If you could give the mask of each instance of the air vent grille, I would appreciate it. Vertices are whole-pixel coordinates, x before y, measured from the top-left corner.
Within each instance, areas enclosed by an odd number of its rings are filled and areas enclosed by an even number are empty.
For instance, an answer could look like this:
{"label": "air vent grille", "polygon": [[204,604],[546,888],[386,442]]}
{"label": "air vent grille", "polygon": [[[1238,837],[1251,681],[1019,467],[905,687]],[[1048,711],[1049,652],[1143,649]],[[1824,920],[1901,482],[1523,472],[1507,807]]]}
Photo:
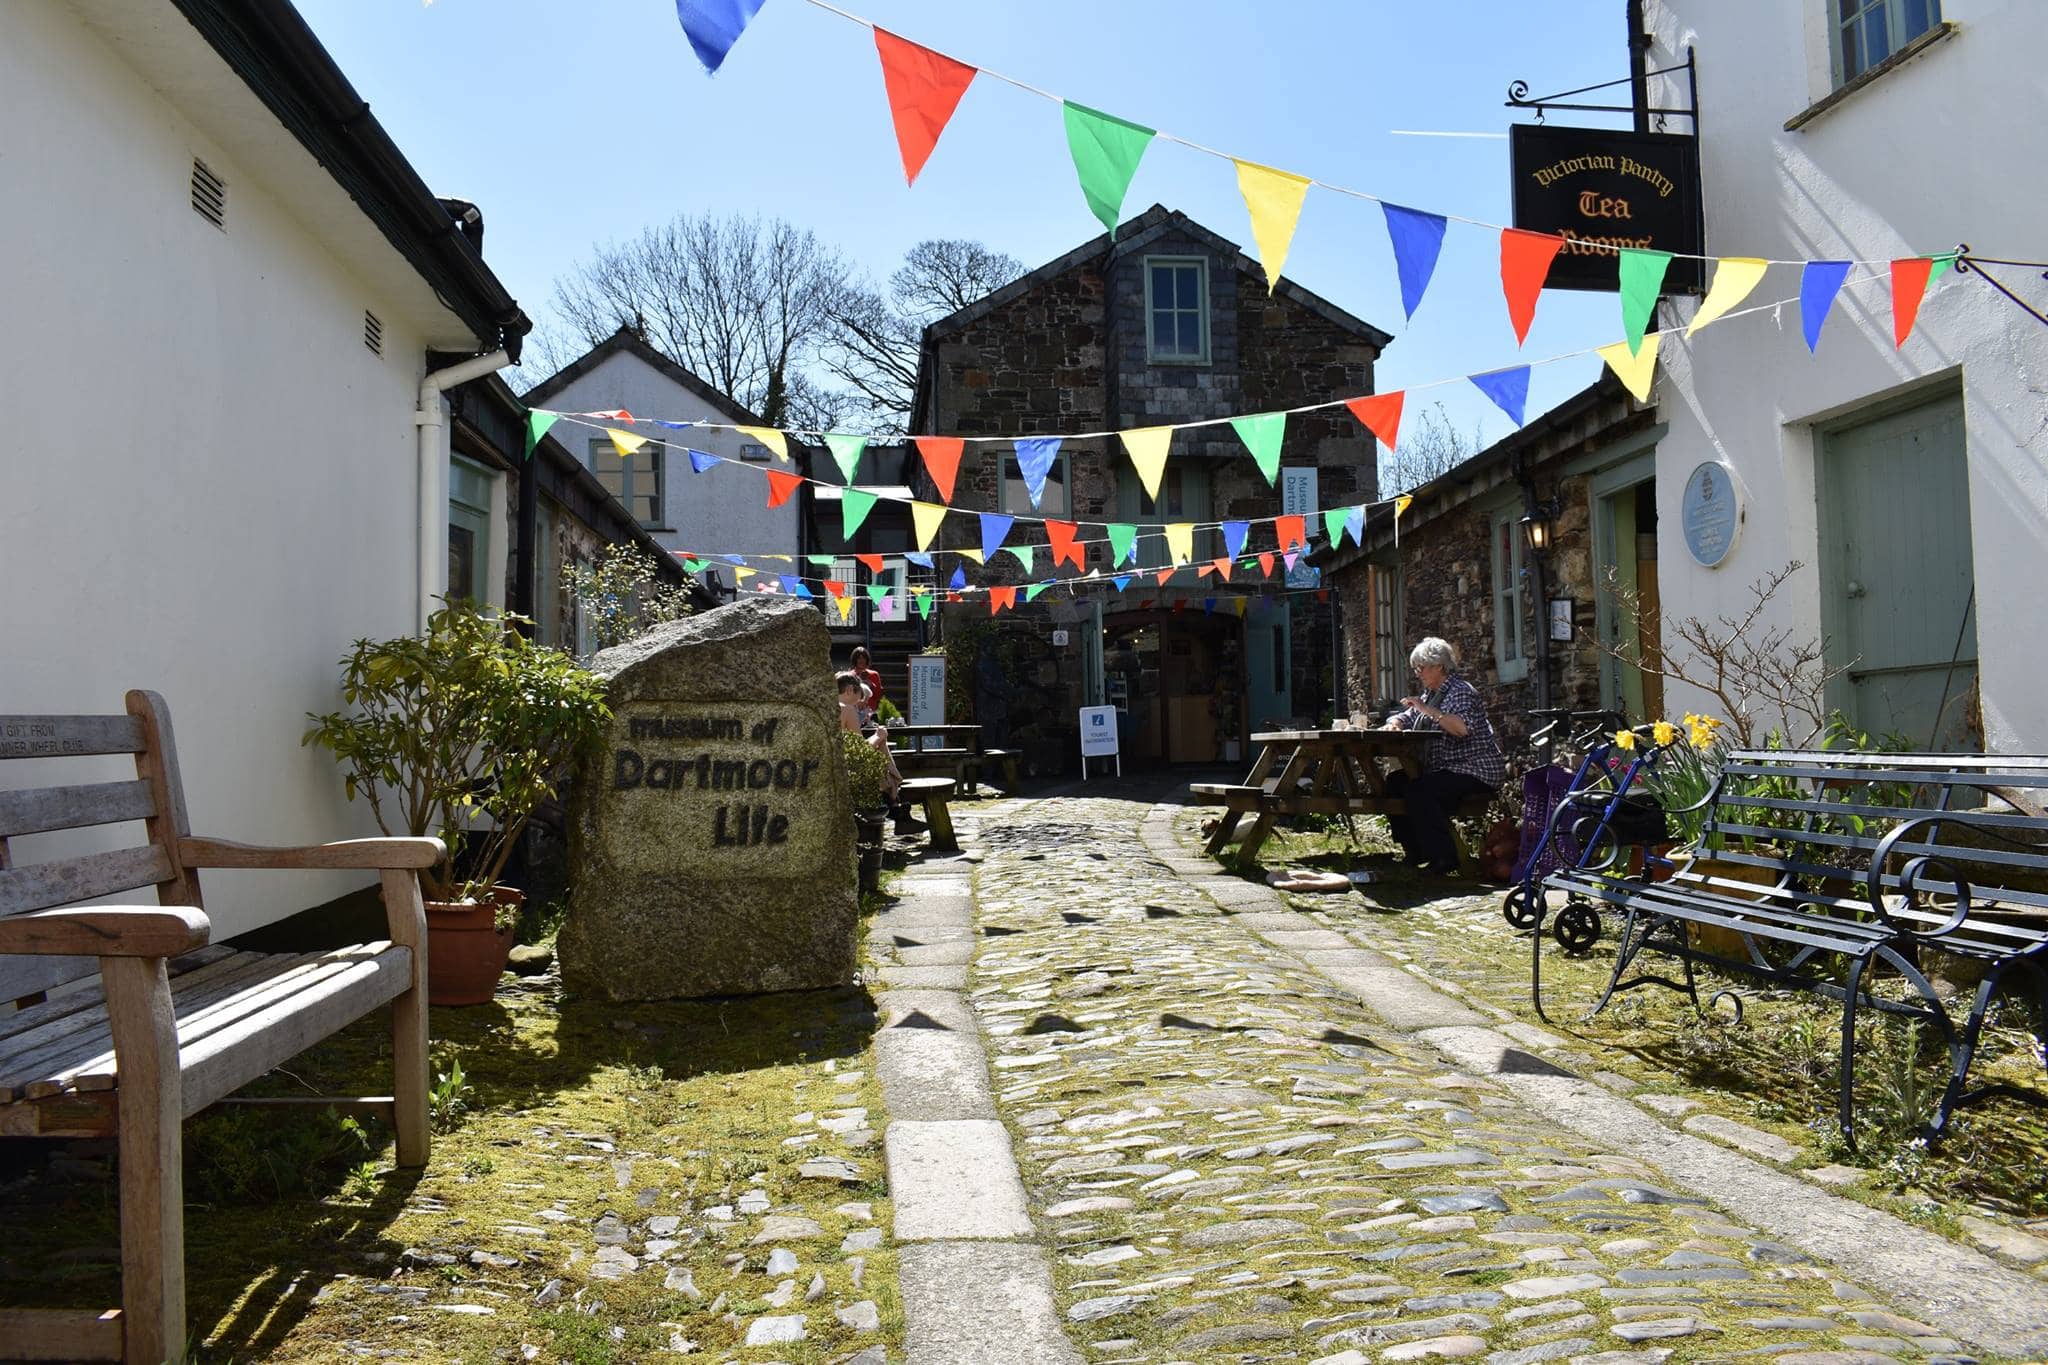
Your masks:
{"label": "air vent grille", "polygon": [[383,343],[383,324],[375,314],[366,310],[364,314],[363,337],[366,347],[373,353],[381,356]]}
{"label": "air vent grille", "polygon": [[195,212],[217,227],[224,228],[226,186],[223,180],[202,161],[195,158],[192,165],[190,188],[190,203]]}

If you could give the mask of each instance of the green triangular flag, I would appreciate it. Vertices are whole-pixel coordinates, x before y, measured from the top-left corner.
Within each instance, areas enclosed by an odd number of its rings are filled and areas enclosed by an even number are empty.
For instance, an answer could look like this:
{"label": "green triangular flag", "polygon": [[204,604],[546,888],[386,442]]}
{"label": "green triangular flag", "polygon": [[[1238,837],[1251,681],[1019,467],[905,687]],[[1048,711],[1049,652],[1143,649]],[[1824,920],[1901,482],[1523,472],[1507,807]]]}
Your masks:
{"label": "green triangular flag", "polygon": [[850,541],[867,517],[877,500],[877,495],[849,486],[841,491],[842,511],[842,538]]}
{"label": "green triangular flag", "polygon": [[1026,603],[1030,602],[1052,585],[1049,581],[1025,586],[1024,592]]}
{"label": "green triangular flag", "polygon": [[1028,544],[1023,545],[1009,545],[1002,548],[1014,555],[1022,564],[1026,573],[1033,572],[1033,547]]}
{"label": "green triangular flag", "polygon": [[1672,255],[1668,252],[1624,248],[1619,251],[1619,285],[1626,332],[1631,354],[1639,352],[1659,295],[1664,277]]}
{"label": "green triangular flag", "polygon": [[528,412],[526,423],[525,458],[530,459],[539,442],[560,417],[558,413],[535,409]]}
{"label": "green triangular flag", "polygon": [[703,571],[707,566],[707,561],[687,558],[682,561],[685,571],[693,574]]}
{"label": "green triangular flag", "polygon": [[824,439],[846,482],[850,484],[855,476],[857,466],[868,440],[866,436],[826,433]]}
{"label": "green triangular flag", "polygon": [[1960,252],[1951,252],[1929,258],[1931,263],[1927,284],[1929,288],[1956,264]]}
{"label": "green triangular flag", "polygon": [[810,554],[805,556],[806,560],[813,565],[824,567],[830,569],[835,563],[834,556],[827,554]]}
{"label": "green triangular flag", "polygon": [[1118,224],[1123,198],[1155,131],[1070,102],[1064,102],[1064,119],[1070,150],[1082,191],[1092,211],[1113,234]]}
{"label": "green triangular flag", "polygon": [[1252,454],[1270,486],[1276,482],[1285,430],[1286,414],[1277,412],[1238,417],[1231,420],[1231,425]]}
{"label": "green triangular flag", "polygon": [[1105,527],[1112,550],[1112,568],[1123,565],[1129,557],[1137,535],[1137,527],[1131,524],[1110,523]]}
{"label": "green triangular flag", "polygon": [[1327,538],[1333,548],[1340,544],[1346,522],[1349,515],[1349,508],[1340,508],[1323,510],[1322,516]]}
{"label": "green triangular flag", "polygon": [[933,605],[933,594],[927,592],[916,594],[915,599],[916,608],[921,619],[928,619]]}
{"label": "green triangular flag", "polygon": [[864,589],[873,604],[880,607],[888,595],[890,586],[886,581],[864,584]]}

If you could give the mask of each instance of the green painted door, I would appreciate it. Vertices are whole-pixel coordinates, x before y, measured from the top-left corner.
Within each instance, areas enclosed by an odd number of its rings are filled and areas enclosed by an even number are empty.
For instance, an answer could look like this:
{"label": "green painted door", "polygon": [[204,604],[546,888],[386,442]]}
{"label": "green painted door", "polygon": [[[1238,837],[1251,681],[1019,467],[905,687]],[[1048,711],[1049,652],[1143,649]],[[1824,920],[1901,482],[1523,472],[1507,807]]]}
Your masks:
{"label": "green painted door", "polygon": [[1964,417],[1961,396],[1952,396],[1823,433],[1817,482],[1823,618],[1830,666],[1849,665],[1828,697],[1864,732],[1904,736],[1914,747],[1950,751],[1982,749],[1975,705],[1977,653]]}
{"label": "green painted door", "polygon": [[1293,716],[1292,681],[1288,674],[1291,650],[1290,610],[1287,598],[1282,597],[1273,602],[1255,602],[1246,615],[1244,633],[1247,667],[1251,730],[1256,733]]}

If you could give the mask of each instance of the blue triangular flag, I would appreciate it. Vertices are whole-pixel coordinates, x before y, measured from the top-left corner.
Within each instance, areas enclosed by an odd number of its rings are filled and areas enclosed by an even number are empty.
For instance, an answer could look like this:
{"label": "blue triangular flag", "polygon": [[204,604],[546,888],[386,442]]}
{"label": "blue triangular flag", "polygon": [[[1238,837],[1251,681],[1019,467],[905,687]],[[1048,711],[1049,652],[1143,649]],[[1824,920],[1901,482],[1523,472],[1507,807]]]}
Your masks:
{"label": "blue triangular flag", "polygon": [[682,430],[690,428],[698,424],[692,422],[668,420],[662,419],[652,419],[656,424],[666,428]]}
{"label": "blue triangular flag", "polygon": [[1418,307],[1435,268],[1446,229],[1446,219],[1441,216],[1382,202],[1387,229],[1394,251],[1405,312],[1410,319]]}
{"label": "blue triangular flag", "polygon": [[1848,261],[1814,260],[1804,263],[1801,278],[1800,303],[1803,332],[1810,352],[1816,351],[1820,333],[1835,298],[1842,286],[1852,263]]}
{"label": "blue triangular flag", "polygon": [[815,595],[809,587],[799,579],[796,584],[794,591],[797,596],[806,599],[813,599]]}
{"label": "blue triangular flag", "polygon": [[929,552],[905,552],[905,557],[908,562],[917,566],[928,570],[934,568],[933,559]]}
{"label": "blue triangular flag", "polygon": [[1214,613],[1217,600],[1215,597],[1209,597],[1204,599],[1204,607],[1205,613]]}
{"label": "blue triangular flag", "polygon": [[966,588],[968,583],[963,566],[957,564],[948,585],[951,590],[957,591]]}
{"label": "blue triangular flag", "polygon": [[1226,556],[1234,559],[1241,554],[1247,539],[1249,525],[1249,521],[1227,521],[1220,524],[1225,544]]}
{"label": "blue triangular flag", "polygon": [[1014,521],[1011,516],[1002,514],[980,513],[981,547],[984,559],[991,558],[1000,547]]}
{"label": "blue triangular flag", "polygon": [[741,556],[728,554],[724,554],[717,557],[728,563],[736,565],[745,565],[745,558]]}
{"label": "blue triangular flag", "polygon": [[1032,507],[1039,508],[1047,476],[1060,448],[1062,438],[1057,437],[1020,438],[1014,443],[1016,457]]}
{"label": "blue triangular flag", "polygon": [[1518,427],[1523,424],[1528,390],[1530,367],[1523,365],[1469,376],[1470,381],[1509,416]]}
{"label": "blue triangular flag", "polygon": [[721,457],[710,453],[694,449],[688,449],[687,452],[693,473],[701,473],[716,464],[723,462]]}
{"label": "blue triangular flag", "polygon": [[1362,546],[1362,535],[1365,521],[1366,509],[1362,504],[1348,509],[1345,525],[1345,530],[1357,545]]}
{"label": "blue triangular flag", "polygon": [[801,588],[801,581],[798,577],[791,575],[776,575],[783,592],[796,596]]}
{"label": "blue triangular flag", "polygon": [[716,72],[748,23],[760,9],[765,0],[676,0],[678,18],[695,53],[708,72]]}
{"label": "blue triangular flag", "polygon": [[1119,592],[1124,591],[1133,579],[1133,575],[1116,575],[1113,580]]}

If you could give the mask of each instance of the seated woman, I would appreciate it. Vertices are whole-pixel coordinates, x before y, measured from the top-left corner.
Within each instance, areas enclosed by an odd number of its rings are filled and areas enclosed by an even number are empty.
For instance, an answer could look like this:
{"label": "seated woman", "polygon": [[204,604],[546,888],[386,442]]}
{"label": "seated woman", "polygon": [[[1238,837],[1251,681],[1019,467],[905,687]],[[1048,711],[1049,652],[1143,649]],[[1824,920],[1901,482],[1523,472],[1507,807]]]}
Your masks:
{"label": "seated woman", "polygon": [[1494,794],[1505,777],[1505,760],[1475,688],[1456,674],[1455,650],[1445,640],[1433,636],[1420,641],[1411,652],[1410,665],[1423,687],[1422,695],[1403,698],[1404,709],[1388,719],[1383,729],[1435,732],[1427,748],[1422,775],[1412,778],[1404,771],[1389,775],[1388,792],[1405,800],[1407,814],[1388,818],[1391,830],[1413,864],[1423,871],[1450,872],[1457,869],[1456,843],[1451,825],[1452,812],[1468,797]]}
{"label": "seated woman", "polygon": [[[868,729],[867,721],[871,700],[864,684],[854,671],[844,671],[835,675],[841,729],[858,734]],[[867,733],[867,742],[882,754],[885,765],[883,788],[885,798],[893,806],[903,779],[893,760],[885,728],[877,726]]]}

